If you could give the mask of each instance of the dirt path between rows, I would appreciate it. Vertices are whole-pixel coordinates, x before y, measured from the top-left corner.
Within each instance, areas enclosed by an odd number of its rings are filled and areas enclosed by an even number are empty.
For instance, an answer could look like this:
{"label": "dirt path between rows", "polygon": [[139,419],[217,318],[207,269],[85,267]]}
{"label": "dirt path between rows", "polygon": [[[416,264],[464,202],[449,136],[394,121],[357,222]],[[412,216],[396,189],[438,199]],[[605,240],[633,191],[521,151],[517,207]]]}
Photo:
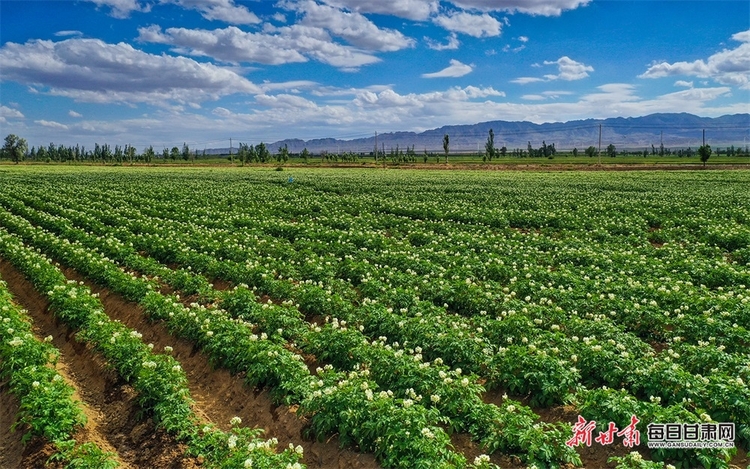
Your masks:
{"label": "dirt path between rows", "polygon": [[189,342],[172,336],[161,323],[152,323],[147,320],[141,307],[108,290],[89,281],[74,270],[69,268],[62,270],[68,278],[83,282],[99,295],[108,316],[143,334],[142,340],[146,343],[154,343],[154,351],[162,351],[166,345],[173,347],[172,355],[179,361],[188,378],[190,393],[196,404],[194,410],[201,418],[214,423],[223,430],[229,430],[232,417],[241,417],[243,426],[262,428],[265,432],[265,438],[278,438],[280,448],[286,447],[291,443],[303,446],[305,451],[303,461],[309,469],[326,468],[376,469],[380,467],[373,455],[340,448],[338,438],[334,437],[325,442],[305,441],[301,435],[306,422],[299,419],[289,406],[275,406],[270,399],[267,391],[256,391],[245,386],[241,375],[234,376],[224,369],[214,369],[206,357]]}
{"label": "dirt path between rows", "polygon": [[15,416],[19,409],[19,403],[17,399],[8,392],[7,385],[0,385],[0,467],[6,468],[20,467],[21,461],[23,457],[24,446],[21,440],[22,434],[17,431],[13,433],[10,432],[10,427],[15,420]]}
{"label": "dirt path between rows", "polygon": [[[47,311],[48,301],[36,291],[31,283],[7,261],[0,259],[0,275],[6,282],[17,303],[28,311],[33,321],[35,336],[40,337],[53,336],[52,342],[61,352],[56,369],[76,390],[73,397],[83,402],[87,421],[86,427],[76,435],[77,441],[93,441],[103,450],[117,452],[123,469],[149,468],[154,469],[190,469],[199,467],[193,459],[184,456],[185,448],[162,430],[157,430],[152,420],[137,418],[141,408],[137,404],[135,391],[123,381],[95,354],[88,347],[74,340],[74,331],[63,324]],[[32,441],[22,449],[19,456],[20,432],[0,438],[10,451],[0,462],[0,467],[45,467],[44,463],[53,450],[50,444],[38,439]],[[12,397],[3,391],[2,396],[3,402]],[[2,413],[4,422],[6,413],[4,405]]]}

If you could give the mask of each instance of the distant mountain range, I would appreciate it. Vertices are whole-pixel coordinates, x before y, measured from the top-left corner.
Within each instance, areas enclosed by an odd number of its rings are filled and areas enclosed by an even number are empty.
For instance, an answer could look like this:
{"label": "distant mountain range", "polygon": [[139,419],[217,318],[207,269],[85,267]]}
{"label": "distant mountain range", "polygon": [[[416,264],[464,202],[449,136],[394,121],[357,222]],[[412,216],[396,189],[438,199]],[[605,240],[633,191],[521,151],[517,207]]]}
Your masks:
{"label": "distant mountain range", "polygon": [[[509,151],[515,148],[526,149],[529,141],[534,148],[540,147],[543,141],[548,145],[554,144],[558,150],[568,150],[575,147],[582,150],[592,145],[598,147],[600,126],[602,149],[612,143],[620,150],[659,147],[662,142],[666,148],[674,149],[691,147],[695,149],[701,145],[704,129],[707,143],[713,147],[744,146],[750,143],[750,114],[727,115],[716,118],[701,117],[686,113],[662,113],[639,117],[577,120],[566,122],[537,124],[529,122],[490,121],[471,125],[451,125],[418,133],[412,132],[396,132],[377,134],[377,146],[388,152],[397,146],[402,150],[412,146],[418,154],[424,152],[443,152],[442,141],[445,134],[449,135],[451,153],[484,151],[490,128],[495,133],[494,141],[497,148],[506,146]],[[332,152],[372,152],[376,144],[375,134],[371,137],[348,140],[339,140],[331,138],[307,140],[288,139],[267,144],[272,153],[286,144],[291,153],[299,153],[306,147],[311,153]],[[229,148],[215,149],[209,153],[229,153]]]}

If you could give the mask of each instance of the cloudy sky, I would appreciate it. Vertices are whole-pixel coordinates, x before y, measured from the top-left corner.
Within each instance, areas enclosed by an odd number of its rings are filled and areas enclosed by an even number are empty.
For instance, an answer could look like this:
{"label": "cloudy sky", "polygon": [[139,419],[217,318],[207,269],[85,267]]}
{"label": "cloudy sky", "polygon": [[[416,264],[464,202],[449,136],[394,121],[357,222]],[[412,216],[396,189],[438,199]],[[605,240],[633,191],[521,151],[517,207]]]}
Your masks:
{"label": "cloudy sky", "polygon": [[750,3],[745,0],[722,1],[590,0],[109,0],[1,1],[0,6],[0,126],[3,135],[17,133],[33,145],[57,143],[93,146],[94,142],[159,148],[187,143],[196,148],[227,146],[230,139],[247,143],[269,142],[285,138],[357,138],[390,131],[419,131],[451,124],[469,124],[492,120],[525,120],[539,123],[591,118],[646,115],[657,112],[687,112],[703,116],[750,112]]}

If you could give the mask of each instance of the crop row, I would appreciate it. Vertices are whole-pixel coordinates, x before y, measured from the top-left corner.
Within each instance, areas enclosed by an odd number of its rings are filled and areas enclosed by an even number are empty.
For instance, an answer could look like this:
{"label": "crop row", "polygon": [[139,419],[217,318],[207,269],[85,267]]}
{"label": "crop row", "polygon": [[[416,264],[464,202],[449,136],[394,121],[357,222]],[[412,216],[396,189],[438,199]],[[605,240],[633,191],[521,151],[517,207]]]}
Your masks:
{"label": "crop row", "polygon": [[[462,375],[460,369],[452,371],[438,357],[431,362],[423,361],[420,349],[407,349],[385,344],[384,338],[372,341],[356,328],[340,327],[337,319],[322,327],[310,328],[295,308],[258,303],[258,298],[244,286],[222,294],[211,289],[203,278],[202,295],[209,295],[236,317],[256,324],[260,330],[272,336],[278,334],[295,341],[304,351],[336,366],[351,371],[366,365],[377,384],[402,395],[421,400],[423,395],[431,397],[424,405],[437,407],[443,415],[451,419],[452,427],[458,431],[468,431],[491,451],[498,449],[520,451],[525,441],[535,440],[534,446],[545,459],[576,460],[573,452],[564,446],[566,429],[548,425],[534,427],[533,422],[538,418],[531,410],[517,402],[509,401],[503,407],[512,406],[529,417],[512,425],[498,408],[481,400],[482,387],[477,385],[478,378],[470,374]],[[163,274],[164,268],[160,269],[152,263],[145,267],[145,259],[126,246],[113,244],[111,239],[106,243],[98,243],[96,239],[73,229],[67,229],[59,233],[73,237],[91,249],[109,248],[107,252],[128,267],[146,268],[149,275]],[[178,288],[182,277],[169,285]],[[192,279],[200,278],[187,271]],[[272,388],[277,384],[277,380],[270,382]]]}
{"label": "crop row", "polygon": [[[553,309],[529,303],[519,307],[525,314],[515,316],[515,310],[504,311],[514,317],[500,321],[487,315],[477,315],[470,326],[459,319],[447,328],[458,332],[459,338],[449,337],[452,344],[482,345],[481,350],[487,355],[488,343],[501,343],[519,336],[524,343],[500,348],[488,365],[481,362],[460,363],[471,371],[490,367],[485,376],[517,393],[534,392],[538,403],[560,402],[579,377],[574,370],[579,366],[589,386],[605,385],[618,388],[623,386],[644,397],[655,396],[667,403],[696,400],[697,412],[708,411],[719,418],[736,418],[741,422],[747,421],[747,391],[742,377],[747,378],[748,369],[746,356],[722,354],[722,346],[712,343],[696,346],[675,341],[676,351],[669,347],[661,356],[655,356],[648,345],[633,337],[620,331],[607,316],[597,315],[593,321],[575,315],[560,315],[561,307]],[[409,322],[416,330],[425,325],[443,325],[446,315],[426,302],[412,301],[407,307],[418,311],[411,317],[400,317],[390,312],[391,326],[378,331],[392,339],[392,331],[409,331]],[[263,271],[258,279],[257,269],[231,279],[237,281],[252,279],[267,294],[288,294],[295,284],[274,279],[272,272]],[[174,241],[165,261],[185,263],[188,256],[187,264],[198,267],[212,261],[205,254],[196,261],[195,251]],[[373,332],[367,319],[367,305],[348,315],[351,309],[345,302],[332,309],[349,321],[358,320],[364,323],[365,328]],[[692,369],[707,372],[709,367],[714,373],[708,378],[686,372],[677,362],[687,350],[685,361]],[[413,299],[404,292],[399,299],[396,288],[394,298],[377,298],[382,302],[399,307],[398,300],[404,298],[408,301]],[[297,288],[303,292],[291,298],[304,306],[310,288]],[[415,338],[403,334],[397,340],[414,342],[425,331],[418,331]],[[222,266],[215,267],[212,272],[221,274],[227,270],[225,261]],[[476,342],[477,330],[482,330],[486,341]],[[308,308],[307,312],[322,314],[321,308]],[[715,396],[709,403],[699,399],[706,395]],[[596,335],[608,337],[608,341],[597,340]],[[451,353],[431,358],[451,358]],[[430,347],[418,344],[427,350],[425,355],[430,356]],[[147,243],[141,242],[138,247],[147,249]],[[681,386],[681,392],[674,393],[675,386]],[[464,331],[468,340],[460,340]],[[482,354],[468,354],[481,359]],[[169,228],[161,225],[162,234]],[[243,267],[235,263],[235,271]],[[713,361],[718,355],[718,363]]]}
{"label": "crop row", "polygon": [[41,436],[53,443],[58,451],[49,459],[63,461],[67,467],[92,467],[111,469],[118,466],[116,455],[104,452],[93,442],[77,443],[73,438],[77,430],[85,425],[86,419],[79,402],[72,399],[74,390],[54,368],[60,353],[50,342],[51,337],[41,341],[33,335],[31,317],[14,303],[5,282],[0,280],[0,375],[10,391],[19,401],[19,412],[15,421],[8,431],[27,430],[21,440],[27,442],[32,436]]}
{"label": "crop row", "polygon": [[211,425],[202,425],[193,412],[186,378],[178,362],[167,354],[158,354],[140,340],[141,334],[108,318],[99,299],[87,288],[67,279],[45,256],[26,247],[20,239],[3,229],[0,232],[0,254],[28,277],[40,292],[45,292],[54,314],[70,327],[78,330],[77,339],[90,344],[138,392],[138,402],[147,412],[152,413],[156,422],[179,439],[187,442],[191,453],[205,457],[208,467],[236,467],[247,462],[254,467],[301,467],[297,461],[301,456],[294,448],[275,453],[275,442],[258,439],[259,431],[236,426],[231,433],[222,432]]}
{"label": "crop row", "polygon": [[[283,293],[285,288],[288,294],[288,289],[295,285],[292,281],[286,283],[278,279],[275,279],[272,272],[263,271],[259,272],[257,268],[254,272],[249,272],[250,276],[248,278],[248,271],[239,277],[246,279],[249,278],[256,280],[256,277],[260,277],[257,282],[262,287],[267,288],[269,292],[281,292]],[[320,286],[316,284],[313,288],[314,294],[309,295],[312,301],[308,301],[307,305],[311,306],[315,305],[319,313],[322,305],[323,308],[331,307],[335,310],[342,306],[346,307],[346,302],[342,302],[340,298],[336,298],[336,295],[326,297],[325,295],[320,295]],[[184,249],[180,250],[178,246],[175,254],[176,258],[175,260],[183,262],[186,260],[179,258],[179,252],[182,251],[188,260],[192,260],[195,261],[195,257],[189,257],[191,256],[195,256],[195,252],[188,249]],[[218,263],[214,259],[214,264],[208,264],[216,268],[215,272],[221,273],[222,271],[226,271],[228,267],[226,263]],[[325,300],[332,297],[334,301],[332,305],[326,305]],[[201,257],[199,255],[198,260],[205,263],[207,260],[205,256]],[[382,313],[383,308],[379,307],[375,309],[380,313]],[[392,312],[385,316],[389,317],[393,315]],[[421,324],[425,319],[424,317],[420,319]],[[311,283],[306,283],[305,286],[311,286]],[[618,355],[622,356],[622,351],[619,351]],[[434,318],[429,318],[426,322],[431,322],[429,321]],[[304,293],[307,290],[299,290]],[[209,274],[212,270],[208,268]],[[528,323],[530,321],[524,321],[524,323]],[[194,265],[200,265],[198,262]],[[415,315],[415,319],[419,317]],[[253,273],[257,275],[252,276]],[[358,313],[362,312],[360,309]],[[301,306],[305,309],[304,305]],[[238,265],[233,267],[239,267]],[[267,274],[264,277],[263,274]],[[302,299],[304,303],[304,298],[302,298]],[[283,295],[280,297],[284,298]],[[324,289],[323,291],[327,293]],[[596,346],[595,344],[592,348]],[[437,318],[436,314],[435,318]]]}
{"label": "crop row", "polygon": [[[327,386],[322,393],[314,392],[323,380],[312,377],[302,362],[302,356],[288,350],[277,340],[264,334],[254,334],[251,324],[230,318],[218,310],[200,307],[186,308],[173,297],[166,297],[154,291],[152,282],[127,274],[107,260],[69,242],[36,230],[19,219],[4,217],[4,224],[22,234],[27,242],[44,249],[57,258],[132,300],[140,301],[151,318],[164,320],[168,328],[177,335],[191,339],[215,362],[234,372],[244,371],[249,384],[269,387],[276,398],[287,403],[300,403],[302,412],[308,411],[313,429],[320,436],[329,435],[337,428],[343,442],[356,444],[361,448],[375,453],[386,467],[464,466],[463,457],[447,449],[449,438],[437,424],[442,421],[437,412],[421,405],[409,405],[408,398],[397,398],[391,393],[377,393],[377,403],[368,398],[367,390],[377,390],[378,384],[366,378],[367,373],[327,373],[329,379],[337,378],[336,385]],[[359,412],[340,412],[341,408],[351,407],[352,392],[360,393]],[[341,405],[321,405],[332,396]],[[358,391],[346,386],[353,382],[359,386]]]}

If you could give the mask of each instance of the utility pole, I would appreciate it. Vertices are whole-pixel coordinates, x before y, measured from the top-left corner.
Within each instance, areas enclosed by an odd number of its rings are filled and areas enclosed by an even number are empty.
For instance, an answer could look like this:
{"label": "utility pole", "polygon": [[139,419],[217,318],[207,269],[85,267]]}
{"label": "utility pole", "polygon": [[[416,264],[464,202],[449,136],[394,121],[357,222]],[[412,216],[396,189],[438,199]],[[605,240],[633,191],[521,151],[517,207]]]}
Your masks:
{"label": "utility pole", "polygon": [[375,135],[375,161],[377,164],[378,158],[378,135],[376,130]]}
{"label": "utility pole", "polygon": [[602,124],[600,124],[599,127],[599,135],[598,154],[598,164],[601,165],[601,148],[602,128]]}
{"label": "utility pole", "polygon": [[230,138],[230,150],[229,154],[231,158],[232,152],[232,138]]}
{"label": "utility pole", "polygon": [[703,135],[703,139],[702,137],[703,142],[703,146],[705,146],[705,129],[703,129],[702,133]]}

